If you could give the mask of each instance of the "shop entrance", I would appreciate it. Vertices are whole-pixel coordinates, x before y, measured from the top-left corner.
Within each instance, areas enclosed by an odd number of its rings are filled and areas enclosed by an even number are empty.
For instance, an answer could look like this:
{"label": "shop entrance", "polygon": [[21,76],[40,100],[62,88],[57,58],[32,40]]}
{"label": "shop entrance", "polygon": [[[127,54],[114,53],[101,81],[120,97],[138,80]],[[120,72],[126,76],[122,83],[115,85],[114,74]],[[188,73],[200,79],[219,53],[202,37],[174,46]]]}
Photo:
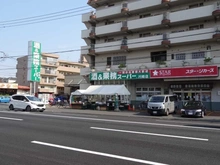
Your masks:
{"label": "shop entrance", "polygon": [[211,90],[207,90],[205,91],[201,89],[202,90],[193,91],[195,90],[190,90],[184,91],[186,90],[175,91],[174,89],[173,94],[176,95],[177,95],[179,101],[187,101],[191,100],[200,101],[207,102],[211,102]]}

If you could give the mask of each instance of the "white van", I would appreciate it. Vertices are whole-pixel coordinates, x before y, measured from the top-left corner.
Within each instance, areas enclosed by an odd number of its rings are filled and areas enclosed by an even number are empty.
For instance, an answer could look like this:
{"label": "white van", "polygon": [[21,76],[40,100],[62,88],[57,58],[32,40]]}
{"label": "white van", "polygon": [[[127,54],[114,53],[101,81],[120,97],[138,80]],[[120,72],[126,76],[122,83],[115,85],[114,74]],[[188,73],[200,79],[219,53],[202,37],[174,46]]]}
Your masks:
{"label": "white van", "polygon": [[14,94],[16,95],[12,95],[10,99],[9,106],[9,110],[20,109],[27,111],[36,110],[42,112],[46,109],[45,104],[38,98],[34,96],[30,95],[22,95]]}
{"label": "white van", "polygon": [[167,115],[167,116],[171,113],[175,113],[176,108],[175,103],[177,101],[176,96],[172,95],[155,95],[151,96],[148,102],[148,113],[151,115]]}

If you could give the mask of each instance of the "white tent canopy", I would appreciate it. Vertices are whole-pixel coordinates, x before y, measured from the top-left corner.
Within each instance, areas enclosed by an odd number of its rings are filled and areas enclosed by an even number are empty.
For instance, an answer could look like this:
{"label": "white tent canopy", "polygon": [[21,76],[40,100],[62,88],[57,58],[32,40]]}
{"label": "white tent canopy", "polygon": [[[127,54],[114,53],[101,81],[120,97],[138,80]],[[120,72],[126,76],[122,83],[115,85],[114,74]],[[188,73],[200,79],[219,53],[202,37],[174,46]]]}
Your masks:
{"label": "white tent canopy", "polygon": [[71,93],[71,95],[84,95],[82,94],[86,91],[84,90],[76,90],[76,91]]}
{"label": "white tent canopy", "polygon": [[113,95],[117,93],[119,95],[130,95],[130,93],[124,85],[93,85],[91,86],[90,86],[84,91],[83,92],[84,95]]}

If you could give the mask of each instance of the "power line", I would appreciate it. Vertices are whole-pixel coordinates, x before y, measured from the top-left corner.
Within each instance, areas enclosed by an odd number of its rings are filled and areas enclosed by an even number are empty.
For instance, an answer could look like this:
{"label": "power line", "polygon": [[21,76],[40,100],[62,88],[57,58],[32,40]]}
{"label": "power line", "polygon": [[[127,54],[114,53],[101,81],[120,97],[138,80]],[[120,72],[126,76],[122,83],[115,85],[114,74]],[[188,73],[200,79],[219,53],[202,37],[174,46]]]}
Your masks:
{"label": "power line", "polygon": [[[75,49],[71,50],[60,51],[50,52],[46,52],[49,54],[56,54],[75,52],[73,51],[89,50],[87,49]],[[136,42],[128,44],[128,46],[133,44],[142,43],[150,42],[155,41],[162,40],[160,39],[156,39],[158,40],[154,40],[146,41]],[[21,55],[19,56],[12,56],[0,57],[0,59],[3,58],[1,59],[10,58],[14,58],[24,56],[32,56],[30,55]],[[172,54],[178,53],[182,53],[193,50],[197,50],[200,48],[193,48],[195,49],[190,49],[182,51],[172,52]],[[118,44],[116,45],[115,45],[100,47],[94,49],[107,48],[105,47],[119,46]],[[193,35],[187,35],[182,36],[170,38],[168,39],[178,38],[190,36],[191,36]],[[0,70],[11,69],[24,69],[24,67],[20,68],[8,68],[0,69]],[[202,34],[215,33],[213,32],[209,32],[205,33],[201,33],[195,34],[192,36],[198,35]],[[220,49],[216,49],[214,50],[210,50],[208,51],[213,52],[220,51]],[[129,60],[133,60],[137,58],[136,57],[132,58],[126,59],[126,61]],[[98,61],[100,62],[95,62],[98,63],[104,63],[107,61]],[[146,59],[146,57],[139,57],[139,59]],[[171,53],[169,54],[165,54],[167,55],[171,55]],[[88,64],[93,64],[91,63],[90,63]],[[130,63],[128,64],[133,64],[131,63]],[[204,50],[203,52],[205,52]],[[206,52],[208,52],[207,50]]]}
{"label": "power line", "polygon": [[21,23],[20,25],[20,23],[12,25],[0,25],[0,28],[4,28],[15,27],[19,26],[30,25],[38,23],[48,22],[58,20],[72,17],[77,16],[84,14],[85,13],[80,13],[78,14],[72,15],[61,17],[56,18],[52,19],[45,20],[32,22],[26,23]]}
{"label": "power line", "polygon": [[[48,52],[46,53],[52,54],[65,53],[69,53],[77,51],[88,50],[88,48],[84,48],[86,49],[74,49],[59,51]],[[187,37],[196,36],[204,34],[212,34],[212,33],[214,34],[215,32],[204,32],[206,33],[200,33],[187,35],[181,36],[167,38],[169,39],[167,40],[180,38],[184,37]],[[130,43],[128,43],[127,46],[140,43],[146,43],[156,41],[160,41],[163,39],[153,39],[155,40],[151,39],[153,40],[143,41],[136,42]],[[95,47],[95,49],[107,48],[110,47],[119,46],[121,45],[116,44],[114,45],[105,46]],[[14,58],[23,56],[27,56],[27,54],[24,55],[14,56],[0,57],[0,59],[3,58]]]}
{"label": "power line", "polygon": [[[89,10],[91,8],[86,8],[88,9],[77,10],[79,11],[74,11],[66,13],[64,13],[57,15],[49,16],[45,17],[41,18],[43,17],[28,20],[16,21],[17,22],[4,23],[0,23],[0,27],[1,26],[7,27],[11,25],[11,26],[14,25],[19,25],[23,23],[35,23],[35,21],[42,20],[48,21],[47,20],[47,18],[49,22],[51,20],[48,18],[59,18],[60,16],[67,15],[83,11]],[[65,17],[60,17],[63,18],[67,18]],[[71,15],[70,15],[71,17],[73,16]],[[81,14],[83,14],[82,12]]]}
{"label": "power line", "polygon": [[[83,7],[79,7],[71,9],[61,11],[57,12],[50,13],[36,16],[28,17],[24,18],[16,19],[5,21],[0,21],[0,24],[4,24],[10,22],[17,22],[18,21],[31,19],[35,18],[44,17],[50,15],[56,15],[60,13],[65,13],[71,11],[72,11],[83,8],[87,8],[90,6],[81,6]],[[91,7],[90,9],[92,9]]]}
{"label": "power line", "polygon": [[[0,72],[2,70],[7,70],[22,69],[30,69],[33,67],[25,67],[15,68],[12,67],[8,68],[3,68],[5,69],[1,68],[3,69],[0,68]],[[134,58],[129,58],[125,60],[127,61],[131,61],[137,59],[137,57],[132,57]],[[211,52],[216,52],[220,51],[220,49],[216,49],[214,50],[209,50],[210,53]],[[106,61],[98,61],[100,62],[96,62],[96,64],[99,63],[106,63]],[[146,57],[138,57],[140,58],[138,59],[146,59]],[[135,62],[131,63],[133,62],[129,62],[129,64],[138,64]],[[175,54],[175,52],[172,52],[172,54]],[[208,52],[208,51],[201,51],[204,52]],[[170,54],[165,54],[168,55],[172,55]],[[178,61],[182,61],[180,60],[175,60]],[[149,57],[147,57],[147,58],[151,58]],[[91,64],[93,63],[88,63]],[[103,66],[105,66],[104,64]],[[179,54],[179,51],[178,52]]]}

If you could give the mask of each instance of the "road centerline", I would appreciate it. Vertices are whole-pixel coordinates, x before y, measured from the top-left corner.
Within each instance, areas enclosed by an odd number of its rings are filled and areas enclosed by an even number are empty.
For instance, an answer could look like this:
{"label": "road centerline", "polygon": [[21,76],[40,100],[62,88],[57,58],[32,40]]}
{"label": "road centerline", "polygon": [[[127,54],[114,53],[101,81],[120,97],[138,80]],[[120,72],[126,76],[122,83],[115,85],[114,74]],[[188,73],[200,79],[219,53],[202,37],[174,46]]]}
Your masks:
{"label": "road centerline", "polygon": [[134,162],[145,164],[152,165],[167,165],[169,164],[165,164],[151,161],[149,161],[146,160],[133,158],[117,155],[105,153],[89,150],[82,149],[78,148],[76,148],[60,145],[49,143],[42,142],[38,141],[31,141],[31,143],[36,144],[57,148],[69,150],[79,152],[90,154],[102,156],[106,157],[110,157],[111,158],[124,160]]}
{"label": "road centerline", "polygon": [[13,118],[4,117],[0,117],[0,119],[9,120],[19,121],[23,121],[23,119]]}
{"label": "road centerline", "polygon": [[132,131],[124,130],[114,129],[106,128],[94,127],[90,127],[91,129],[100,130],[106,131],[119,132],[126,133],[137,134],[148,135],[153,136],[168,137],[182,139],[192,140],[203,141],[209,141],[209,139],[199,138],[192,137],[180,136],[175,135],[161,134],[154,133],[142,132]]}

